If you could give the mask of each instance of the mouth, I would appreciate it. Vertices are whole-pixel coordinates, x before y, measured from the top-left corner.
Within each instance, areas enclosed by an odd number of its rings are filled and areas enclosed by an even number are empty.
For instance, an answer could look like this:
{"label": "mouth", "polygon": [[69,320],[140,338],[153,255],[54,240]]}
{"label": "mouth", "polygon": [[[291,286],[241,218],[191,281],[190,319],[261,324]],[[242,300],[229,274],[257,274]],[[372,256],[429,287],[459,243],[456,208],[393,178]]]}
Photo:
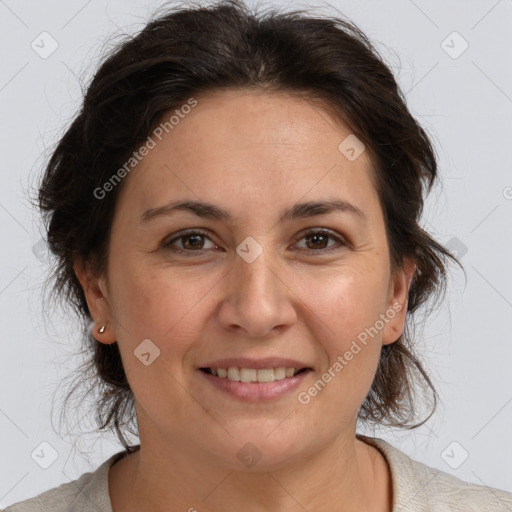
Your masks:
{"label": "mouth", "polygon": [[220,379],[224,379],[237,382],[252,383],[269,383],[292,378],[298,375],[313,370],[310,368],[290,368],[284,367],[257,369],[251,368],[239,368],[235,367],[223,368],[198,368],[202,372]]}
{"label": "mouth", "polygon": [[[298,387],[304,385],[310,374],[315,371],[309,367],[298,368],[291,366],[287,366],[272,368],[248,368],[231,366],[225,367],[198,367],[200,374],[213,389],[244,403],[259,403],[270,402],[292,396],[293,392],[297,392]],[[263,362],[253,363],[253,365],[263,366]]]}

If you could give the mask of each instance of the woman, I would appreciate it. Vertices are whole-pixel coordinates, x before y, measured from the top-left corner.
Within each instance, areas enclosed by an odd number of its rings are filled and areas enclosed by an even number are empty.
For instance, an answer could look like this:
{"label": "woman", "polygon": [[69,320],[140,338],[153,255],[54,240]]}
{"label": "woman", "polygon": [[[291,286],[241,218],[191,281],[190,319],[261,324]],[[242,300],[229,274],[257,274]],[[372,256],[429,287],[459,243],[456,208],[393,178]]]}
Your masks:
{"label": "woman", "polygon": [[[414,354],[406,326],[420,306],[444,287],[448,252],[418,225],[424,197],[437,178],[436,158],[428,136],[412,117],[392,75],[366,37],[351,23],[338,19],[316,19],[301,13],[254,15],[240,2],[228,1],[209,8],[179,8],[149,23],[139,35],[120,45],[98,70],[85,96],[82,109],[56,148],[40,187],[40,205],[48,221],[48,242],[59,263],[55,284],[93,328],[85,333],[91,344],[91,365],[98,375],[102,396],[97,408],[102,428],[113,427],[126,447],[90,474],[6,509],[13,512],[33,510],[95,510],[103,512],[261,510],[286,511],[512,510],[512,495],[500,490],[470,484],[413,460],[383,440],[355,434],[357,421],[417,427],[414,396],[415,385],[437,397],[431,381]],[[141,444],[131,447],[123,436],[133,426]]]}

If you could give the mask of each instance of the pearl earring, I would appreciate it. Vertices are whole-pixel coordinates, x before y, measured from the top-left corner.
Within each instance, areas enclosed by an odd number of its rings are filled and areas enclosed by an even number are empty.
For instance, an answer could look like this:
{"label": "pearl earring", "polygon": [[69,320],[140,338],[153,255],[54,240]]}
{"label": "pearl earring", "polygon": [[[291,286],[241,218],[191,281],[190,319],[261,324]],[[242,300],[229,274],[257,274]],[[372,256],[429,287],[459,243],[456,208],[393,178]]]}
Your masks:
{"label": "pearl earring", "polygon": [[102,326],[101,327],[98,332],[100,333],[104,333],[106,329],[106,326],[104,325]]}

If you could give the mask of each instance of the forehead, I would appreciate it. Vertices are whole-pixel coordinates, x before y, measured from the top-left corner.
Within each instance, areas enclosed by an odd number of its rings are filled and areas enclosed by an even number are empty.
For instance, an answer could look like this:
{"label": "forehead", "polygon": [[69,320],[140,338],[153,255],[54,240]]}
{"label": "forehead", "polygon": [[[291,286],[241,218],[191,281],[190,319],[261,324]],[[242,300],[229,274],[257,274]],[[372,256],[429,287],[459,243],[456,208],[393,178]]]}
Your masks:
{"label": "forehead", "polygon": [[193,139],[198,144],[209,149],[211,153],[226,157],[230,151],[241,153],[245,151],[257,152],[259,148],[262,155],[273,151],[289,156],[314,152],[318,155],[332,153],[332,143],[349,136],[351,131],[342,121],[331,114],[326,103],[318,99],[307,98],[284,92],[268,92],[257,90],[224,90],[197,97],[197,106],[181,121],[176,134],[179,139]]}
{"label": "forehead", "polygon": [[[375,194],[371,176],[371,162],[365,150],[354,160],[350,160],[339,148],[351,136],[351,129],[331,114],[323,103],[284,93],[270,93],[259,91],[235,91],[229,90],[196,96],[197,105],[180,116],[169,133],[165,132],[126,180],[124,194],[130,196],[130,204],[140,211],[168,201],[170,197],[202,199],[213,202],[228,201],[243,208],[247,201],[256,202],[264,209],[278,204],[280,211],[284,200],[297,201],[300,197],[307,201],[339,190],[345,199],[366,201]],[[164,122],[170,118],[171,112],[162,117]]]}

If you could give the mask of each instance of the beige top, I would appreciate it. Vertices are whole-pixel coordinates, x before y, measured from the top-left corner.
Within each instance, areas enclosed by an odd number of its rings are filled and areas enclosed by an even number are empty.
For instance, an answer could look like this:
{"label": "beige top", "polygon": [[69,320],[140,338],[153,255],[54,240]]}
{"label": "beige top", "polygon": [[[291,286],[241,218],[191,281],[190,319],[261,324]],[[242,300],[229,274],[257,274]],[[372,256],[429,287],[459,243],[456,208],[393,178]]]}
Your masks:
{"label": "beige top", "polygon": [[[361,439],[379,449],[386,459],[390,468],[393,488],[393,505],[392,512],[464,512],[468,511],[489,512],[512,512],[512,493],[484,486],[467,483],[451,475],[414,460],[384,440],[357,435]],[[42,493],[35,497],[7,507],[3,512],[113,512],[108,489],[108,472],[113,463],[125,455],[126,450],[115,454],[98,467],[94,472],[85,473],[77,479]]]}

